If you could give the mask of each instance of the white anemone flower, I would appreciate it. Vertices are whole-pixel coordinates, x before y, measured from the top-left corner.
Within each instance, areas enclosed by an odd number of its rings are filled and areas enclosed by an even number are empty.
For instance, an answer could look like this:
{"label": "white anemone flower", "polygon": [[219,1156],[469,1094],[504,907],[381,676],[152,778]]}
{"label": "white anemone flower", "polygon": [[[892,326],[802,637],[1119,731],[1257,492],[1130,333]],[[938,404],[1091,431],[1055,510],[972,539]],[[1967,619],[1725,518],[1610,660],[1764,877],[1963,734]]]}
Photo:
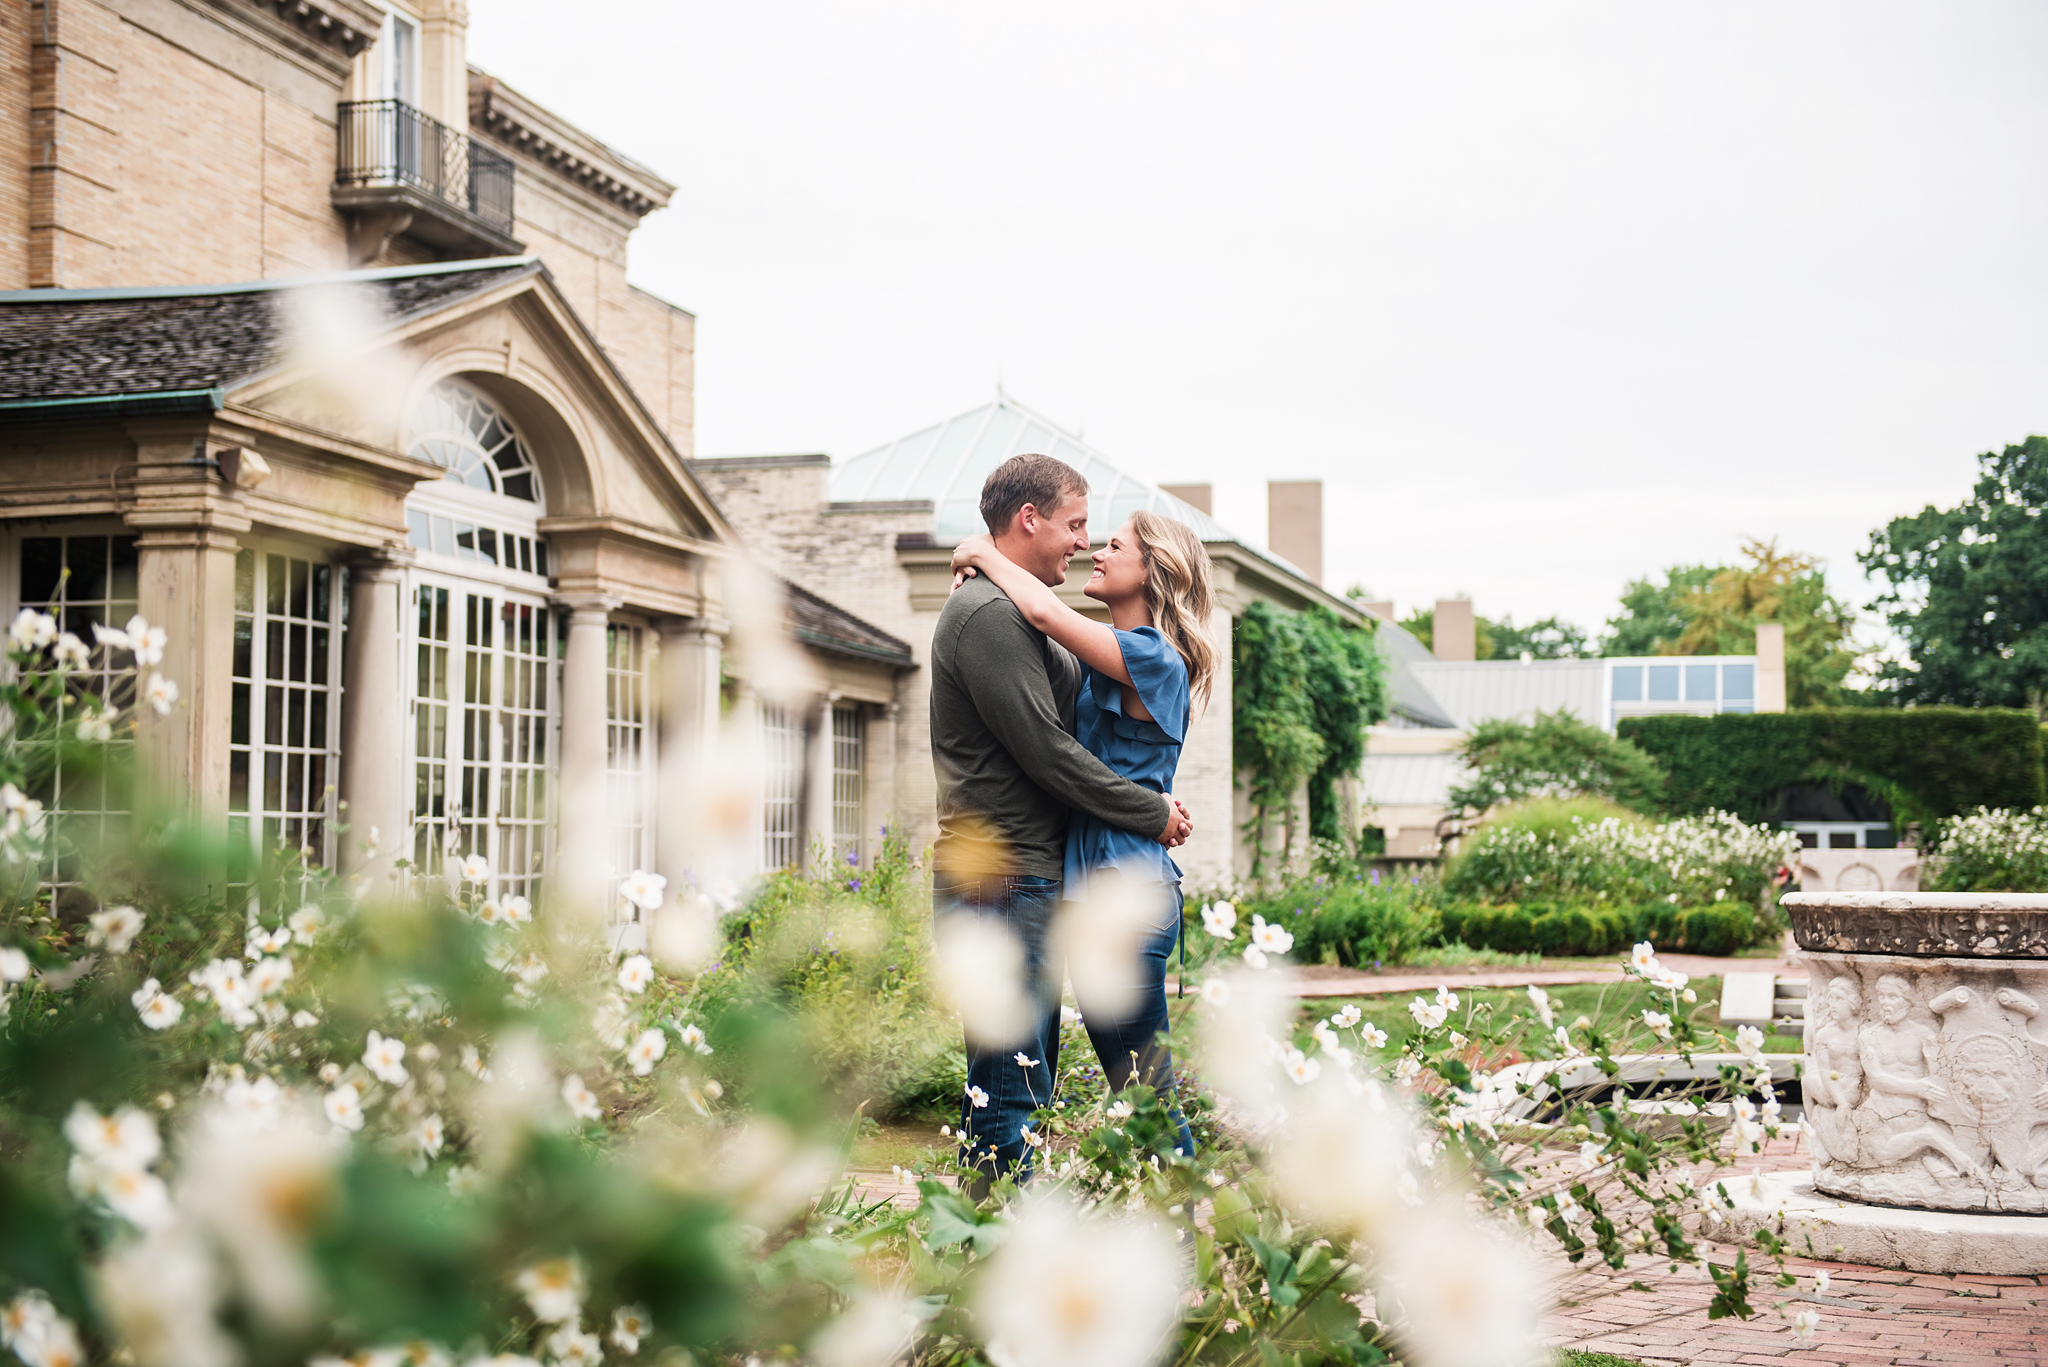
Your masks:
{"label": "white anemone flower", "polygon": [[309,903],[303,906],[290,917],[287,924],[293,935],[302,943],[311,943],[323,928],[326,920],[324,909],[317,905]]}
{"label": "white anemone flower", "polygon": [[245,946],[245,956],[252,961],[257,961],[268,955],[275,955],[289,945],[293,938],[293,931],[287,926],[281,926],[267,931],[259,926],[250,933]]}
{"label": "white anemone flower", "polygon": [[642,1340],[652,1332],[652,1323],[646,1311],[638,1306],[621,1306],[614,1310],[612,1325],[611,1339],[615,1347],[629,1355],[637,1353]]}
{"label": "white anemone flower", "polygon": [[92,1189],[114,1213],[140,1228],[153,1230],[168,1227],[174,1217],[169,1191],[161,1179],[146,1171],[103,1170],[96,1174]]}
{"label": "white anemone flower", "polygon": [[1208,933],[1217,938],[1227,940],[1233,939],[1236,921],[1236,910],[1230,901],[1219,901],[1202,906],[1200,913],[1204,926]]}
{"label": "white anemone flower", "polygon": [[281,991],[293,973],[293,964],[289,956],[273,955],[252,966],[246,976],[246,980],[251,990],[260,998],[267,998]]}
{"label": "white anemone flower", "polygon": [[16,947],[0,947],[0,983],[9,983],[25,981],[30,975],[32,968],[31,962],[25,952]]}
{"label": "white anemone flower", "polygon": [[1355,1003],[1351,1003],[1329,1018],[1329,1023],[1339,1029],[1347,1029],[1357,1026],[1363,1018],[1362,1008]]}
{"label": "white anemone flower", "polygon": [[1812,1342],[1820,1323],[1819,1311],[1809,1308],[1792,1317],[1791,1330],[1794,1339],[1802,1344]]}
{"label": "white anemone flower", "polygon": [[146,1028],[160,1031],[176,1024],[182,1017],[184,1008],[177,998],[163,991],[158,980],[151,976],[131,996],[131,1000]]}
{"label": "white anemone flower", "polygon": [[160,673],[151,672],[142,690],[143,700],[160,716],[168,716],[180,695],[179,687],[175,682],[164,678]]}
{"label": "white anemone flower", "polygon": [[81,1367],[86,1360],[74,1325],[54,1309],[43,1292],[35,1290],[18,1297],[0,1312],[0,1340],[28,1367]]}
{"label": "white anemone flower", "polygon": [[1252,919],[1251,938],[1252,944],[1268,954],[1285,954],[1291,951],[1294,943],[1294,935],[1278,925],[1265,922],[1262,916],[1255,914]]}
{"label": "white anemone flower", "polygon": [[255,1079],[236,1079],[223,1091],[218,1115],[221,1121],[251,1131],[266,1131],[276,1128],[279,1121],[284,1092],[272,1078],[260,1077]]}
{"label": "white anemone flower", "polygon": [[368,1035],[367,1046],[362,1059],[363,1064],[374,1076],[392,1086],[402,1086],[410,1075],[401,1063],[407,1048],[402,1040],[383,1036],[373,1028]]}
{"label": "white anemone flower", "polygon": [[1659,966],[1655,957],[1655,951],[1652,942],[1637,942],[1631,951],[1630,966],[1635,972],[1646,977],[1658,971]]}
{"label": "white anemone flower", "polygon": [[1152,1361],[1177,1318],[1182,1264],[1168,1227],[1157,1221],[1084,1216],[1057,1196],[1022,1203],[1009,1237],[991,1257],[974,1299],[975,1323],[985,1331],[990,1359],[1009,1367],[1123,1367]]}
{"label": "white anemone flower", "polygon": [[78,738],[84,742],[101,743],[109,741],[112,735],[112,718],[103,710],[86,705],[80,711],[76,724]]}
{"label": "white anemone flower", "polygon": [[625,959],[621,964],[617,974],[617,981],[620,987],[634,994],[642,993],[653,980],[654,972],[651,960],[644,954],[634,954]]}
{"label": "white anemone flower", "polygon": [[1204,982],[1200,990],[1202,999],[1207,1005],[1217,1008],[1227,1007],[1230,1000],[1230,988],[1228,982],[1221,978],[1213,978]]}
{"label": "white anemone flower", "polygon": [[527,924],[533,920],[532,904],[527,897],[520,895],[511,895],[503,899],[501,904],[504,918],[508,924]]}
{"label": "white anemone flower", "polygon": [[1443,1025],[1447,1018],[1447,1011],[1440,1002],[1434,1002],[1422,997],[1416,997],[1408,1004],[1408,1011],[1419,1027],[1426,1031],[1435,1029]]}
{"label": "white anemone flower", "polygon": [[627,1059],[634,1074],[638,1076],[646,1076],[651,1073],[655,1065],[665,1054],[667,1046],[665,1033],[660,1028],[650,1028],[643,1031],[635,1040],[627,1052]]}
{"label": "white anemone flower", "polygon": [[1657,1037],[1665,1039],[1670,1038],[1672,1021],[1670,1015],[1645,1009],[1640,1013],[1644,1024]]}
{"label": "white anemone flower", "polygon": [[96,1296],[108,1315],[113,1336],[138,1367],[233,1367],[241,1361],[240,1348],[221,1331],[214,1312],[224,1288],[213,1251],[199,1232],[182,1222],[172,1228],[117,1247],[100,1263],[95,1280]]}
{"label": "white anemone flower", "polygon": [[76,1102],[63,1125],[66,1137],[81,1156],[93,1163],[112,1170],[141,1171],[153,1165],[161,1152],[161,1142],[154,1121],[144,1112],[133,1106],[122,1107],[110,1115],[102,1115],[86,1102]]}
{"label": "white anemone flower", "polygon": [[1739,1025],[1736,1032],[1736,1041],[1738,1050],[1744,1059],[1757,1066],[1763,1066],[1765,1062],[1763,1055],[1763,1034],[1758,1028],[1747,1025]]}
{"label": "white anemone flower", "polygon": [[130,644],[126,633],[96,621],[91,624],[96,646],[115,649],[128,649]]}
{"label": "white anemone flower", "polygon": [[564,1324],[548,1337],[547,1346],[554,1367],[590,1367],[603,1359],[602,1341],[597,1334],[582,1330],[579,1323],[571,1322]]}
{"label": "white anemone flower", "polygon": [[632,905],[646,911],[658,910],[666,898],[666,880],[664,876],[637,869],[621,880],[619,891],[622,898]]}
{"label": "white anemone flower", "polygon": [[73,633],[66,631],[57,636],[52,647],[53,660],[60,669],[85,669],[90,663],[90,650],[80,638]]}
{"label": "white anemone flower", "polygon": [[57,624],[54,618],[33,608],[25,608],[19,611],[8,629],[10,641],[15,648],[25,651],[38,650],[51,643],[57,633]]}
{"label": "white anemone flower", "polygon": [[110,953],[121,954],[127,951],[144,924],[144,915],[132,906],[119,906],[92,913],[89,917],[88,945],[105,948]]}
{"label": "white anemone flower", "polygon": [[572,1257],[546,1260],[532,1265],[518,1274],[514,1284],[524,1296],[533,1315],[543,1323],[574,1323],[580,1315],[585,1292],[584,1276],[579,1262]]}
{"label": "white anemone flower", "polygon": [[701,1027],[695,1024],[685,1024],[678,1033],[682,1043],[701,1055],[709,1055],[714,1051],[708,1044],[705,1033]]}
{"label": "white anemone flower", "polygon": [[986,1091],[978,1086],[969,1083],[965,1092],[966,1097],[974,1108],[985,1108],[989,1105],[990,1097]]}
{"label": "white anemone flower", "polygon": [[1251,968],[1255,970],[1265,970],[1268,966],[1268,959],[1266,954],[1257,943],[1247,944],[1242,954],[1243,961]]}
{"label": "white anemone flower", "polygon": [[1545,1029],[1551,1029],[1554,1024],[1554,1013],[1548,993],[1541,987],[1531,984],[1525,989],[1532,1007]]}
{"label": "white anemone flower", "polygon": [[572,1074],[565,1078],[561,1091],[562,1098],[574,1116],[582,1120],[593,1121],[600,1119],[602,1113],[598,1098],[584,1083],[580,1076]]}
{"label": "white anemone flower", "polygon": [[1419,1367],[1491,1367],[1540,1361],[1536,1324],[1545,1301],[1541,1273],[1529,1249],[1455,1201],[1441,1200],[1405,1213],[1388,1244],[1377,1304],[1393,1311],[1402,1324],[1403,1361]]}
{"label": "white anemone flower", "polygon": [[1297,1050],[1289,1050],[1283,1061],[1283,1069],[1298,1086],[1313,1082],[1320,1074],[1321,1066],[1317,1060],[1308,1057]]}
{"label": "white anemone flower", "polygon": [[427,1160],[438,1156],[445,1142],[445,1125],[441,1116],[437,1114],[430,1114],[419,1121],[413,1128],[409,1136],[410,1141]]}
{"label": "white anemone flower", "polygon": [[362,1130],[365,1119],[361,1104],[361,1094],[355,1084],[343,1082],[323,1097],[323,1109],[327,1119],[337,1128],[353,1132]]}
{"label": "white anemone flower", "polygon": [[479,1081],[489,1083],[492,1079],[492,1073],[474,1044],[464,1044],[461,1049],[460,1066]]}
{"label": "white anemone flower", "polygon": [[501,904],[495,899],[486,899],[476,907],[475,915],[478,921],[487,926],[494,926],[503,922],[503,910]]}
{"label": "white anemone flower", "polygon": [[1368,1023],[1361,1026],[1361,1038],[1368,1047],[1375,1049],[1380,1049],[1385,1047],[1388,1041],[1388,1037],[1385,1031],[1377,1026]]}
{"label": "white anemone flower", "polygon": [[167,632],[163,627],[150,625],[144,617],[139,614],[130,617],[123,631],[128,648],[133,652],[138,666],[154,666],[160,664],[167,644]]}
{"label": "white anemone flower", "polygon": [[492,874],[489,859],[480,854],[470,854],[462,857],[457,867],[458,874],[463,882],[475,884],[487,882]]}

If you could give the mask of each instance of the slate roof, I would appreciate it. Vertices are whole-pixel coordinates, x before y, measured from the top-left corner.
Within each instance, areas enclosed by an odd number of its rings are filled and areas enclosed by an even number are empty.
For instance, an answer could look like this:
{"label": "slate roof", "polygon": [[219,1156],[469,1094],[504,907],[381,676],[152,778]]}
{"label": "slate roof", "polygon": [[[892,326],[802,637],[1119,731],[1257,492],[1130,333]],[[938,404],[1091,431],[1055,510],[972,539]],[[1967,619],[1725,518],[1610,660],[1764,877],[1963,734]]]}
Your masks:
{"label": "slate roof", "polygon": [[878,660],[904,668],[915,668],[911,646],[795,583],[785,580],[789,625],[798,639],[818,648],[869,660]]}
{"label": "slate roof", "polygon": [[281,300],[288,291],[316,285],[363,289],[373,307],[394,324],[440,308],[517,275],[542,269],[535,258],[500,258],[484,261],[349,272],[326,276],[220,286],[0,292],[0,402],[82,399],[228,388],[284,361],[287,319]]}

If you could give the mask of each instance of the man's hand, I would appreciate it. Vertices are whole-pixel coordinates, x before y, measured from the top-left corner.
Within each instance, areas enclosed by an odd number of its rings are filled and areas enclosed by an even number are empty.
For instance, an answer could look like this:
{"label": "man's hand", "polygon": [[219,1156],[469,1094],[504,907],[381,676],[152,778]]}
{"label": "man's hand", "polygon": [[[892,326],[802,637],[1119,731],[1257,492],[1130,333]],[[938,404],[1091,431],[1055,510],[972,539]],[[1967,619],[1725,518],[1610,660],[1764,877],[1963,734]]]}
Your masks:
{"label": "man's hand", "polygon": [[1175,795],[1167,794],[1171,809],[1165,829],[1154,839],[1167,849],[1177,847],[1185,843],[1192,833],[1192,819],[1186,808]]}

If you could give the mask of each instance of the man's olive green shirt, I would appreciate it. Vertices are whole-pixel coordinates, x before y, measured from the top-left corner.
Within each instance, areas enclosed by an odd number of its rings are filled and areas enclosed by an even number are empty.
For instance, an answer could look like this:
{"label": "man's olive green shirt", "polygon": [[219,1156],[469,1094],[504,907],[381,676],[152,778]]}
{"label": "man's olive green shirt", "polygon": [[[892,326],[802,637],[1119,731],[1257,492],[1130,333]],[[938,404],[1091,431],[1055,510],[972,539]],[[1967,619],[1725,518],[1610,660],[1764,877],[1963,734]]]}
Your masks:
{"label": "man's olive green shirt", "polygon": [[951,595],[939,618],[932,644],[931,739],[938,790],[939,837],[935,854],[937,872],[958,877],[1010,874],[1062,879],[1069,808],[1083,810],[1126,830],[1154,838],[1166,827],[1170,808],[1165,796],[1121,778],[1072,736],[1075,703],[1082,680],[1082,668],[1070,653],[1028,623],[1015,605],[985,577],[976,576]]}

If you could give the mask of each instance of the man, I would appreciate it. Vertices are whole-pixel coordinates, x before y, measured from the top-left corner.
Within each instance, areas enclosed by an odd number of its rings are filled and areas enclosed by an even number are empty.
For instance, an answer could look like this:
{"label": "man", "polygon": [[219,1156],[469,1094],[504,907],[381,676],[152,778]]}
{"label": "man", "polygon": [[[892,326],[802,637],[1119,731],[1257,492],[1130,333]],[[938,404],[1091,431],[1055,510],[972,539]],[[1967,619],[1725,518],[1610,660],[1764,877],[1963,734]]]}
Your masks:
{"label": "man", "polygon": [[[1047,940],[1060,899],[1069,808],[1080,808],[1113,825],[1177,847],[1193,827],[1178,800],[1123,779],[1080,745],[1071,734],[1082,672],[1072,655],[1028,624],[1019,610],[985,577],[975,577],[951,594],[936,626],[932,650],[931,736],[938,790],[939,835],[935,855],[935,916],[979,915],[998,919],[1020,941],[1036,1019],[1026,1040],[999,1047],[968,1038],[968,1096],[962,1107],[961,1141],[967,1160],[981,1170],[981,1183],[1029,1164],[1023,1131],[1031,1111],[1047,1102],[1057,1061],[1062,969]],[[998,550],[1051,587],[1064,582],[1069,561],[1089,550],[1087,484],[1073,468],[1044,455],[1022,455],[1001,464],[986,480],[979,509]]]}

